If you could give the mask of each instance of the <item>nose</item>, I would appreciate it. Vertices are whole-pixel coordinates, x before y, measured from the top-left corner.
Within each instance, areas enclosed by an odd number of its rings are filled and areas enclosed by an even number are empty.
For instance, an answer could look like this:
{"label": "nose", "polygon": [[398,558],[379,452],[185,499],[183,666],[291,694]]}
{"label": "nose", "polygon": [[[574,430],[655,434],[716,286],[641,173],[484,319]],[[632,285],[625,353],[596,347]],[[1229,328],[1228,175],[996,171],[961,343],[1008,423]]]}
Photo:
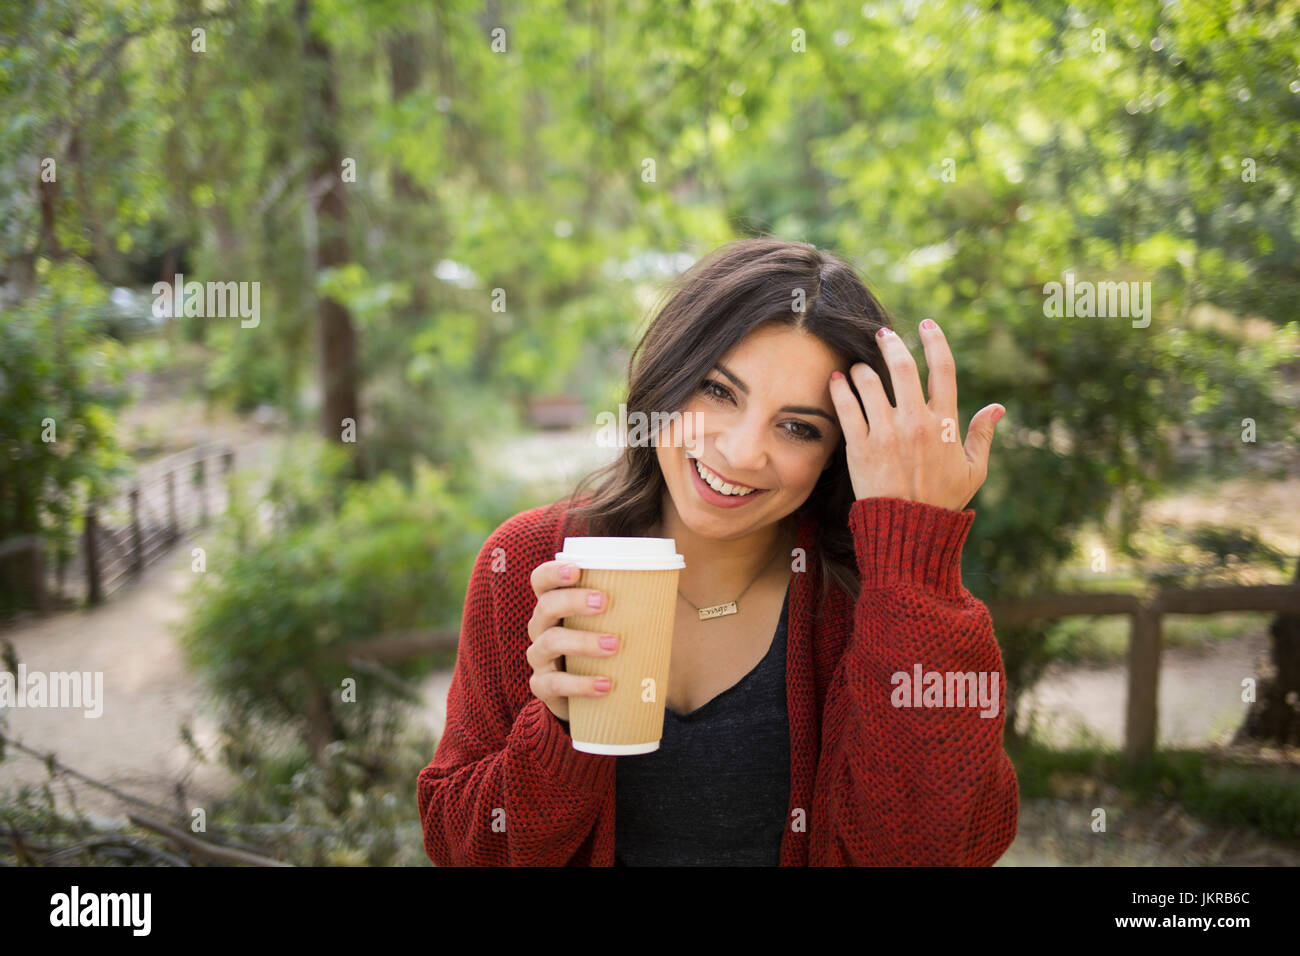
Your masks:
{"label": "nose", "polygon": [[756,415],[742,415],[730,420],[715,434],[714,445],[721,457],[717,464],[718,469],[729,470],[729,476],[743,482],[747,476],[751,477],[761,473],[766,465],[767,457],[764,445],[766,424]]}

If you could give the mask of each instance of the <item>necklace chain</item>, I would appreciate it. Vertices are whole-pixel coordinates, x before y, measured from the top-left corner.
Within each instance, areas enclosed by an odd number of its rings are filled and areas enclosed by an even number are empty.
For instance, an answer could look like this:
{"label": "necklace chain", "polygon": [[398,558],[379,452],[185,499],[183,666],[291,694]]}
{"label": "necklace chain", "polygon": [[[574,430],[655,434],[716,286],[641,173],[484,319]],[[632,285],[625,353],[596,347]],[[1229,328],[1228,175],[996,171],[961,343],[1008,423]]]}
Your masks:
{"label": "necklace chain", "polygon": [[738,614],[738,601],[781,553],[781,547],[779,546],[771,558],[735,599],[727,603],[700,608],[696,606],[686,598],[678,588],[678,593],[698,614],[701,621],[711,620],[718,617]]}

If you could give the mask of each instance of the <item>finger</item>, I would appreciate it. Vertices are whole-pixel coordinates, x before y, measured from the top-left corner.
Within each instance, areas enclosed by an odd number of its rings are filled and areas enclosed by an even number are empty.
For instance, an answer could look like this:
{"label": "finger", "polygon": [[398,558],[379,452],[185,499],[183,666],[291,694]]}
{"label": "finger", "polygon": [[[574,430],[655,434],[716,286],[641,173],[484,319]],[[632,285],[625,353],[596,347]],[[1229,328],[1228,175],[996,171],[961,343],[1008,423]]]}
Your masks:
{"label": "finger", "polygon": [[563,656],[610,657],[618,653],[618,643],[612,648],[605,648],[600,641],[612,637],[617,641],[617,637],[603,632],[592,632],[557,626],[547,629],[537,641],[530,645],[525,657],[536,670],[544,669]]}
{"label": "finger", "polygon": [[928,373],[927,380],[927,389],[929,396],[929,409],[942,419],[951,419],[956,422],[958,409],[955,361],[943,332],[932,319],[925,319],[920,326],[920,333],[925,353]]}
{"label": "finger", "polygon": [[539,673],[534,673],[530,679],[530,689],[534,695],[540,698],[551,698],[580,696],[585,697],[600,697],[609,693],[609,689],[603,690],[596,689],[595,682],[603,677],[571,674],[561,671],[547,671]]}
{"label": "finger", "polygon": [[870,429],[882,431],[894,431],[895,410],[890,404],[884,389],[884,384],[878,373],[866,363],[857,363],[851,367],[850,373],[862,399]]}
{"label": "finger", "polygon": [[865,442],[869,433],[869,427],[864,417],[863,410],[858,398],[854,393],[849,383],[849,379],[837,371],[831,376],[830,387],[830,394],[846,444],[859,445]]}
{"label": "finger", "polygon": [[[915,360],[899,335],[887,327],[882,327],[877,336],[877,342],[891,377],[897,409],[907,415],[915,415],[924,407],[925,401]],[[871,410],[868,406],[868,415]]]}
{"label": "finger", "polygon": [[996,404],[983,408],[972,419],[964,446],[966,457],[971,466],[973,474],[981,485],[987,476],[987,471],[996,421],[1006,412],[1003,406]]}
{"label": "finger", "polygon": [[[530,625],[530,635],[534,641],[550,627],[560,623],[565,618],[602,613],[607,607],[607,599],[603,592],[596,589],[571,587],[558,587],[544,593],[539,599],[530,624],[535,621],[540,625],[537,629],[538,633],[534,636]],[[589,601],[594,595],[600,599],[595,606]]]}
{"label": "finger", "polygon": [[579,578],[580,572],[571,562],[565,562],[557,560],[551,560],[538,565],[533,571],[530,577],[530,582],[536,595],[540,598],[543,593],[558,587],[564,587],[576,583]]}

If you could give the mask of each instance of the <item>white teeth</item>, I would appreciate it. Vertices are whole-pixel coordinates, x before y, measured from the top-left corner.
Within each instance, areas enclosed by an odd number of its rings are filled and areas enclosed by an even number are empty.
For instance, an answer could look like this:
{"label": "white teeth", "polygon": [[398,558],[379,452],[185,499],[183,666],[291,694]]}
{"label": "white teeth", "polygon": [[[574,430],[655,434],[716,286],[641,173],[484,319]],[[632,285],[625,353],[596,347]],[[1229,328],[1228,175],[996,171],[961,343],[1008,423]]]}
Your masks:
{"label": "white teeth", "polygon": [[695,459],[696,469],[701,478],[715,490],[723,494],[735,496],[745,496],[752,493],[756,489],[745,488],[724,482],[703,466],[699,459]]}

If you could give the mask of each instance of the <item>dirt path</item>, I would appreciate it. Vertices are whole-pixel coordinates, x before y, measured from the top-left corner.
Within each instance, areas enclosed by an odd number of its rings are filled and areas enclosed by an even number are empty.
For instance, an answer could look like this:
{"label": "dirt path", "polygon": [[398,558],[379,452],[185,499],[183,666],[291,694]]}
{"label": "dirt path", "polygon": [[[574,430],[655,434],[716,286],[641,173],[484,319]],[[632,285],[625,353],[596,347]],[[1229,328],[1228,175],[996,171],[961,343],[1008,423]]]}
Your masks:
{"label": "dirt path", "polygon": [[[29,748],[49,754],[75,770],[156,805],[176,807],[176,784],[184,784],[188,809],[231,787],[233,780],[216,762],[198,763],[179,736],[181,724],[188,722],[197,745],[214,758],[218,711],[208,701],[198,678],[185,668],[175,631],[184,614],[184,594],[196,575],[191,569],[191,548],[203,547],[211,530],[201,530],[186,537],[136,581],[126,583],[98,607],[59,613],[0,630],[0,642],[9,642],[28,672],[97,672],[103,675],[102,715],[90,718],[82,708],[4,708],[7,735]],[[194,441],[224,440],[234,449],[236,474],[263,478],[269,467],[277,437],[248,420],[226,417],[190,421],[177,405],[176,426]],[[66,775],[54,790],[61,810],[68,811],[65,790],[70,790],[80,809],[88,815],[125,822],[127,802]],[[13,748],[0,766],[0,789],[43,783],[50,778],[42,761]]]}
{"label": "dirt path", "polygon": [[[173,631],[183,612],[183,594],[192,579],[187,548],[181,548],[97,609],[59,614],[0,636],[11,643],[29,670],[101,670],[104,675],[104,715],[91,719],[74,710],[8,709],[9,732],[30,747],[56,753],[60,761],[154,803],[171,807],[174,783],[186,781],[188,807],[197,806],[234,783],[213,764],[197,764],[178,736],[179,725],[188,720],[201,747],[209,748],[216,737],[215,712],[195,677],[186,670]],[[1105,796],[1105,806],[1114,807],[1109,837],[1091,832],[1088,810],[1104,798],[1080,794],[1077,799],[1027,801],[1022,804],[1019,836],[999,865],[1178,865],[1250,862],[1297,866],[1300,853],[1274,844],[1247,828],[1210,827],[1173,808],[1124,807],[1120,795]],[[1161,740],[1183,744],[1214,744],[1241,714],[1240,681],[1266,646],[1262,633],[1203,652],[1171,649],[1164,657],[1161,682]],[[1083,725],[1100,738],[1117,743],[1122,732],[1124,675],[1122,667],[1050,673],[1032,694],[1048,724],[1064,730]],[[451,671],[437,671],[421,682],[425,703],[414,719],[441,732]],[[40,762],[12,751],[0,768],[2,785],[42,782],[47,776]],[[123,819],[126,805],[83,784],[72,787],[83,810],[98,817]]]}
{"label": "dirt path", "polygon": [[[172,629],[182,615],[182,593],[193,579],[188,547],[180,547],[98,608],[59,614],[0,634],[0,639],[10,642],[27,671],[98,671],[103,673],[102,716],[89,718],[81,708],[6,708],[7,734],[35,750],[54,753],[60,761],[88,775],[159,805],[173,806],[172,790],[177,781],[185,781],[192,807],[231,782],[210,764],[197,765],[177,734],[181,723],[188,721],[201,748],[215,740],[216,725],[197,679],[186,670]],[[12,750],[0,768],[2,785],[37,784],[49,778],[42,761]],[[83,812],[124,820],[125,808],[121,800],[79,782],[72,789]]]}
{"label": "dirt path", "polygon": [[[1242,700],[1242,679],[1257,676],[1268,657],[1268,635],[1262,622],[1257,630],[1237,640],[1218,642],[1201,649],[1164,649],[1159,680],[1158,745],[1178,747],[1225,745],[1240,725],[1250,705]],[[1037,710],[1036,734],[1058,746],[1091,741],[1114,747],[1122,746],[1127,692],[1127,666],[1119,664],[1097,668],[1062,668],[1051,664],[1042,679],[1027,695],[1016,727],[1023,733],[1028,729],[1031,708]]]}
{"label": "dirt path", "polygon": [[[185,781],[188,807],[198,806],[234,783],[217,765],[197,764],[177,734],[181,723],[188,722],[199,745],[210,749],[217,736],[216,712],[195,676],[186,671],[173,629],[183,615],[183,593],[193,578],[189,563],[190,548],[203,542],[193,537],[98,608],[59,614],[0,632],[0,641],[9,641],[29,671],[102,671],[104,680],[103,715],[88,719],[81,710],[11,709],[4,711],[9,735],[90,775],[157,804],[172,806],[175,782]],[[1128,809],[1117,815],[1109,846],[1089,830],[1086,812],[1099,799],[1093,794],[1077,800],[1035,801],[1022,804],[1020,836],[1002,862],[1006,865],[1096,864],[1123,860],[1135,865],[1221,862],[1225,843],[1244,845],[1247,858],[1300,862],[1300,856],[1250,834],[1202,826],[1173,808]],[[1210,745],[1221,743],[1240,720],[1246,706],[1240,699],[1242,677],[1255,675],[1267,645],[1263,624],[1257,631],[1238,641],[1219,643],[1201,651],[1167,650],[1163,659],[1160,689],[1160,739],[1163,744]],[[1041,728],[1062,742],[1082,731],[1117,746],[1122,736],[1125,693],[1123,666],[1096,669],[1050,670],[1028,702],[1038,710]],[[439,671],[421,682],[425,703],[414,719],[441,733],[451,671]],[[12,750],[0,769],[0,788],[47,779],[42,763]],[[80,808],[93,815],[124,819],[124,803],[85,785],[73,786]],[[236,468],[261,467],[269,460],[269,441],[252,452],[237,453]]]}
{"label": "dirt path", "polygon": [[[1131,804],[1123,794],[1106,788],[1103,792],[1078,792],[1059,799],[1021,800],[1017,837],[996,866],[1141,866],[1164,867],[1203,866],[1300,866],[1300,841],[1281,839],[1247,826],[1209,823],[1188,813],[1178,803]],[[1094,808],[1106,809],[1106,831],[1097,833],[1092,829]]]}

